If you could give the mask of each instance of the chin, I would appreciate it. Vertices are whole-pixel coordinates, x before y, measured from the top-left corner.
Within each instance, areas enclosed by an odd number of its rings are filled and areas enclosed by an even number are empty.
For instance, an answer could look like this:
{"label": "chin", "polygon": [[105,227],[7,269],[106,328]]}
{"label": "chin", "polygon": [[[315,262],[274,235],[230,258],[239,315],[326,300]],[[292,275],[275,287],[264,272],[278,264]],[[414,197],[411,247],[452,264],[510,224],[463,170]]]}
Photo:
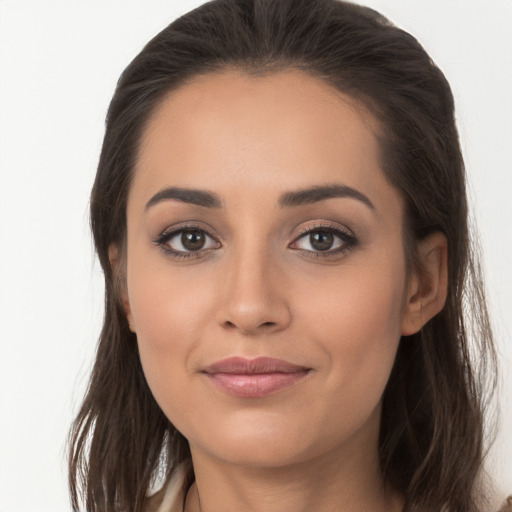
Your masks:
{"label": "chin", "polygon": [[281,468],[306,462],[336,451],[341,439],[350,437],[354,426],[346,423],[327,425],[325,421],[320,424],[307,422],[307,418],[284,414],[247,411],[238,411],[232,418],[224,417],[221,421],[212,418],[211,424],[214,428],[210,428],[206,436],[204,432],[196,432],[197,436],[193,435],[188,438],[194,456],[194,448],[223,463],[256,468]]}
{"label": "chin", "polygon": [[207,436],[202,434],[186,436],[189,441],[193,455],[196,448],[214,458],[232,464],[253,467],[280,467],[300,462],[312,448],[311,443],[305,438],[301,428],[299,422],[290,422],[289,419],[277,418],[273,415],[237,414],[236,421],[227,421],[217,422],[214,427],[208,431]]}
{"label": "chin", "polygon": [[251,437],[253,438],[245,439],[240,438],[215,447],[215,451],[210,452],[210,456],[230,465],[240,466],[263,469],[280,468],[299,463],[307,459],[306,455],[302,448],[288,439],[286,443],[281,439],[264,439]]}

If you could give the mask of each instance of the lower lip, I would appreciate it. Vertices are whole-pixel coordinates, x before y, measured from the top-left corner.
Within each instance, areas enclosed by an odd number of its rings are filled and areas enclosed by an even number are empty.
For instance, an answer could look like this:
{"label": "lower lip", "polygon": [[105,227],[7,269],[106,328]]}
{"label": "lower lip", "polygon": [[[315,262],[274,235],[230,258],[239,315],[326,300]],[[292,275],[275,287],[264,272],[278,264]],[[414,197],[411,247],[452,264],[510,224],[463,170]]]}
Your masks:
{"label": "lower lip", "polygon": [[289,387],[305,377],[310,371],[300,371],[302,372],[286,373],[243,374],[220,373],[206,374],[209,379],[218,387],[229,394],[239,397],[248,398],[258,398],[267,396]]}

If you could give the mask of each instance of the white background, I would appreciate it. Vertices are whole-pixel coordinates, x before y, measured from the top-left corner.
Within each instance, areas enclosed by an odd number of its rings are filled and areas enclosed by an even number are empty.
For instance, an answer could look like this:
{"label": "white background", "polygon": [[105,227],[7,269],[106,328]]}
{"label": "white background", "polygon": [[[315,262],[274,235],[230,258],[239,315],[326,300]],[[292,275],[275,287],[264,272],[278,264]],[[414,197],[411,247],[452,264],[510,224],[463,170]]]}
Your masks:
{"label": "white background", "polygon": [[[177,16],[200,4],[201,0],[81,0],[0,0],[0,435],[0,512],[57,512],[69,510],[64,457],[67,431],[85,387],[102,316],[102,277],[93,250],[88,225],[88,199],[101,144],[105,112],[119,74],[147,41]],[[512,121],[512,0],[365,0],[365,4],[375,7],[418,38],[447,75],[456,96],[459,123],[470,183],[470,193],[483,247],[490,299],[503,372],[500,403],[502,429],[493,450],[489,467],[503,493],[512,493],[512,440],[507,431],[512,432],[512,262]]]}

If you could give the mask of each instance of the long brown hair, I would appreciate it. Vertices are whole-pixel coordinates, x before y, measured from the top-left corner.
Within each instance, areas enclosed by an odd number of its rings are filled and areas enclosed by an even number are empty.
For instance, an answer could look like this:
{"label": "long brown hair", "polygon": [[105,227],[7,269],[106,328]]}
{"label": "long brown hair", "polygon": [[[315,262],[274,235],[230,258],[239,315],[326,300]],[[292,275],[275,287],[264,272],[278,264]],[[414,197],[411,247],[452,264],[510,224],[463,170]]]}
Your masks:
{"label": "long brown hair", "polygon": [[126,231],[126,201],[141,136],[147,122],[164,97],[192,77],[234,67],[249,73],[270,73],[289,68],[300,69],[332,85],[364,104],[380,121],[384,128],[381,143],[382,166],[390,181],[401,191],[406,203],[406,248],[409,264],[415,265],[415,242],[435,230],[444,233],[448,241],[449,294],[444,309],[418,333],[401,339],[396,361],[384,395],[379,445],[381,469],[386,480],[405,496],[407,511],[428,510],[478,512],[479,479],[484,451],[484,409],[493,388],[496,362],[480,273],[469,237],[464,167],[455,124],[453,97],[446,79],[417,41],[373,10],[337,0],[213,0],[178,19],[153,38],[123,72],[108,111],[104,141],[91,199],[91,222],[96,248],[105,276],[105,316],[95,362],[87,393],[71,430],[69,466],[72,504],[76,511],[82,501],[89,512],[142,511],[149,487],[158,472],[168,479],[181,461],[191,458],[187,442],[163,414],[153,398],[142,371],[135,335],[130,332],[119,299],[119,286],[107,254],[112,243],[123,247]]}

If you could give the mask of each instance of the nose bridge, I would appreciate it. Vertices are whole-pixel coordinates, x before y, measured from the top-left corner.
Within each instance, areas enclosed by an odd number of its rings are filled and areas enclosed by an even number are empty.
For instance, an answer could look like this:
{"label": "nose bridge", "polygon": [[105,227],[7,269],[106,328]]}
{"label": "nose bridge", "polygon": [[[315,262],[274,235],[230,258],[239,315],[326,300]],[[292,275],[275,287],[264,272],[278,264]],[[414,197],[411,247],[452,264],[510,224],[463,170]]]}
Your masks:
{"label": "nose bridge", "polygon": [[287,302],[282,272],[277,258],[269,248],[268,244],[255,240],[246,239],[233,246],[227,259],[226,280],[224,284],[224,299],[220,311],[220,321],[224,327],[235,327],[245,333],[254,333],[260,331],[279,330],[288,325],[290,318],[289,306]]}

